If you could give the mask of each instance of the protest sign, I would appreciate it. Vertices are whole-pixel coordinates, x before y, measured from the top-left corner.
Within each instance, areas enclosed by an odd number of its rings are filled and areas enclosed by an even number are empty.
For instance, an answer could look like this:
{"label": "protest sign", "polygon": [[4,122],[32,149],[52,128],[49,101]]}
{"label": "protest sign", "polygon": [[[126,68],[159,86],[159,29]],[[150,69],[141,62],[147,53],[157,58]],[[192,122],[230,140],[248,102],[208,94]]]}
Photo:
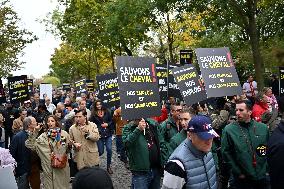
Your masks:
{"label": "protest sign", "polygon": [[179,88],[176,82],[172,72],[172,69],[177,67],[181,65],[169,65],[168,70],[168,86],[169,90],[168,91],[168,97],[174,97],[180,99],[178,100],[182,100],[183,99]]}
{"label": "protest sign", "polygon": [[184,100],[188,106],[192,105],[193,104],[204,100],[207,98],[206,93],[204,87],[203,87],[196,70],[191,64],[188,64],[182,67],[177,67],[173,69],[172,70],[174,76],[176,81]]}
{"label": "protest sign", "polygon": [[167,98],[167,84],[168,72],[167,65],[165,64],[157,64],[156,67],[157,76],[159,89],[159,93],[161,100],[166,100]]}
{"label": "protest sign", "polygon": [[47,97],[52,100],[52,84],[45,83],[41,83],[40,86],[40,99],[45,99]]}
{"label": "protest sign", "polygon": [[29,94],[32,94],[33,92],[33,79],[27,79],[28,89]]}
{"label": "protest sign", "polygon": [[77,81],[75,83],[76,96],[78,97],[82,94],[80,93],[85,93],[86,91],[86,80],[84,79]]}
{"label": "protest sign", "polygon": [[284,96],[284,67],[279,67],[279,78],[280,92],[280,96]]}
{"label": "protest sign", "polygon": [[99,91],[98,97],[99,97],[107,108],[109,108],[115,106],[119,106],[120,104],[119,90],[118,85],[118,81],[117,74],[115,73],[110,73],[112,74],[108,74],[100,75],[96,76],[96,79]]}
{"label": "protest sign", "polygon": [[20,76],[8,77],[8,84],[10,99],[11,103],[21,102],[25,101],[29,99],[28,90],[27,76],[26,75],[22,75]]}
{"label": "protest sign", "polygon": [[229,96],[238,95],[242,94],[242,90],[237,73],[234,66],[230,52],[228,48],[196,48],[196,53],[203,80],[204,80],[207,97],[216,97]]}
{"label": "protest sign", "polygon": [[94,80],[86,80],[86,87],[88,92],[91,93],[89,92],[94,92],[95,88],[94,84]]}
{"label": "protest sign", "polygon": [[188,64],[192,64],[193,55],[193,51],[191,50],[180,50],[180,64],[183,65]]}
{"label": "protest sign", "polygon": [[119,89],[120,101],[122,112],[122,116],[123,120],[130,120],[142,118],[147,118],[155,116],[159,116],[161,114],[161,110],[159,92],[154,58],[140,57],[117,57],[118,79]]}
{"label": "protest sign", "polygon": [[70,91],[71,91],[71,84],[69,83],[63,83],[62,86],[63,91],[67,91],[65,92]]}

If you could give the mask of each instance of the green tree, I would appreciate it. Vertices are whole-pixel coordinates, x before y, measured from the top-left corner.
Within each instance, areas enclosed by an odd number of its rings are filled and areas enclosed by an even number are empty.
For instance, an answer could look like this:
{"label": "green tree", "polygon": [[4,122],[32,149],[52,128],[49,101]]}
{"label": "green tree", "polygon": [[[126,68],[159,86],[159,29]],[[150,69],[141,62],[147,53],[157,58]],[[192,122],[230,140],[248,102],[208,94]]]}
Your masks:
{"label": "green tree", "polygon": [[282,0],[274,0],[270,1],[266,0],[248,0],[242,1],[230,0],[226,1],[222,0],[213,0],[209,2],[205,0],[206,1],[192,1],[189,3],[184,3],[183,8],[188,11],[202,11],[206,10],[210,15],[209,19],[206,20],[207,33],[229,33],[231,28],[235,28],[235,34],[230,36],[234,40],[247,42],[250,46],[255,73],[260,88],[264,87],[264,63],[263,58],[262,45],[266,45],[267,40],[275,37],[275,36],[283,34],[283,29],[280,23],[284,23],[284,11],[283,13],[284,3]]}
{"label": "green tree", "polygon": [[24,62],[20,61],[19,58],[23,54],[23,50],[27,44],[32,43],[37,38],[33,34],[25,29],[20,28],[19,24],[20,20],[15,12],[12,8],[8,0],[0,1],[0,77],[7,77],[11,71],[15,71],[20,69]]}

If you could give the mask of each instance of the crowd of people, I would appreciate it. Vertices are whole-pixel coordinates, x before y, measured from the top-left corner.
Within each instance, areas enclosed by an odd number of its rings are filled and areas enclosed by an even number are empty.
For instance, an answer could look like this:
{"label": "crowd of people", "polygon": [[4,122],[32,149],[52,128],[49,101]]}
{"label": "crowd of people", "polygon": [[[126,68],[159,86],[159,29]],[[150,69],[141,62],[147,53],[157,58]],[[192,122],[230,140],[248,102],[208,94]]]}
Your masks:
{"label": "crowd of people", "polygon": [[[280,98],[276,83],[269,87],[259,89],[252,76],[248,76],[248,81],[243,86],[243,95],[208,99],[202,102],[189,106],[172,97],[161,107],[161,116],[131,120],[122,120],[121,107],[106,108],[101,100],[93,93],[83,94],[75,98],[75,93],[54,89],[52,98],[41,99],[37,91],[20,106],[8,102],[2,108],[0,115],[0,156],[1,167],[12,165],[19,189],[40,189],[41,185],[46,189],[69,189],[71,181],[74,188],[114,188],[110,176],[117,170],[112,170],[112,144],[115,137],[116,150],[120,160],[131,173],[131,189],[180,189],[184,188],[193,189],[270,189],[283,189],[284,179],[282,175],[284,152],[284,113],[284,97]],[[100,168],[100,158],[104,153],[106,148],[107,165],[105,170]]]}

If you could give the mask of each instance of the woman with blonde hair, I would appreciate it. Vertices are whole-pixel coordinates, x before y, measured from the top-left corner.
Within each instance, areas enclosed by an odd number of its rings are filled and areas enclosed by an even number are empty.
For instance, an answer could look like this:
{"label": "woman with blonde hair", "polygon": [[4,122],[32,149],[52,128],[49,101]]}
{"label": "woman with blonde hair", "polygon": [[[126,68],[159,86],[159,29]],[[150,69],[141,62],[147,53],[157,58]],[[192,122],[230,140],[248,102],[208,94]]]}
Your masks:
{"label": "woman with blonde hair", "polygon": [[[35,132],[30,133],[28,138],[26,141],[26,147],[36,151],[40,158],[43,171],[44,179],[43,184],[45,189],[65,189],[69,188],[70,174],[70,170],[67,159],[67,154],[69,151],[70,136],[67,132],[61,129],[61,126],[57,119],[54,115],[49,115],[46,119],[47,130],[38,137],[38,131],[40,128],[38,125],[34,131]],[[32,121],[36,123],[33,117],[31,117]]]}

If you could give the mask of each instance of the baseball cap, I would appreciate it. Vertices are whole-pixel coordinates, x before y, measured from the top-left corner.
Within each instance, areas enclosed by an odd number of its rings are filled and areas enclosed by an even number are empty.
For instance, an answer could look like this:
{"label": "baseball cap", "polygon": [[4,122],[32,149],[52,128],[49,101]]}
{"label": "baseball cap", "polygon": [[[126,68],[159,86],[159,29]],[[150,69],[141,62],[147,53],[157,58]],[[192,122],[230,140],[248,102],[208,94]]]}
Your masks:
{"label": "baseball cap", "polygon": [[219,136],[216,132],[212,127],[212,122],[210,118],[206,116],[200,115],[196,115],[189,121],[188,126],[188,131],[198,134],[196,135],[203,140],[207,140],[212,138],[219,137]]}

